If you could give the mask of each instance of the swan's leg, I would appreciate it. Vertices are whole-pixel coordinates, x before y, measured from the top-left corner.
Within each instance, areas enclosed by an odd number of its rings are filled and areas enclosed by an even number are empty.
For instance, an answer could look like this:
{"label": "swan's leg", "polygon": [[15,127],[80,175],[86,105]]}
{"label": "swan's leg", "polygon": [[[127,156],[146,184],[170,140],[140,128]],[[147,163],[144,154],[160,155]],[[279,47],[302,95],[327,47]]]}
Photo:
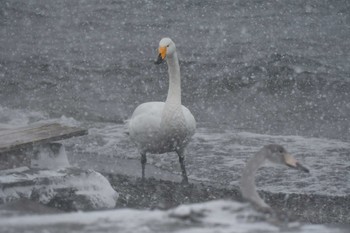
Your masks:
{"label": "swan's leg", "polygon": [[141,159],[142,173],[142,180],[146,179],[145,178],[145,166],[147,161],[146,154],[145,152],[141,152]]}
{"label": "swan's leg", "polygon": [[182,149],[176,151],[179,157],[180,167],[181,165],[182,177],[182,183],[187,184],[188,184],[188,179],[185,166],[185,161],[184,150]]}

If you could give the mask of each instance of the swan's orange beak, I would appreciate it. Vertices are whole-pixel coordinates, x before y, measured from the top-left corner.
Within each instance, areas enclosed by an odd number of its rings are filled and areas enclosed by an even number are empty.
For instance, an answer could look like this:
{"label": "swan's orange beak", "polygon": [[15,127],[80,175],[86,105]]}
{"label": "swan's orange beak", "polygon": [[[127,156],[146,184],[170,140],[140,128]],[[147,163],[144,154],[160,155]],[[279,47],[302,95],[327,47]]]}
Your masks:
{"label": "swan's orange beak", "polygon": [[285,164],[290,167],[309,173],[309,169],[308,169],[299,163],[293,156],[288,153],[287,152],[284,156]]}
{"label": "swan's orange beak", "polygon": [[159,47],[159,54],[160,54],[162,59],[164,60],[166,56],[167,48],[165,47]]}
{"label": "swan's orange beak", "polygon": [[158,52],[159,50],[159,54],[156,62],[155,63],[155,64],[159,64],[163,62],[166,56],[167,48],[165,47],[159,47]]}

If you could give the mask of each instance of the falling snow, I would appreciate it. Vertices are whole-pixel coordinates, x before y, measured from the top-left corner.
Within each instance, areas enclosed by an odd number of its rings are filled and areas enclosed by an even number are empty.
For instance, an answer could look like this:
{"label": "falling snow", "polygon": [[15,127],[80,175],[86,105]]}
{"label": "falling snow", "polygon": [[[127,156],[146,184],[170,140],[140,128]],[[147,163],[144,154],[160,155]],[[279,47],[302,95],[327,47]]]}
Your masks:
{"label": "falling snow", "polygon": [[[350,188],[350,65],[350,2],[346,0],[335,1],[299,0],[293,1],[281,0],[165,1],[88,0],[76,1],[37,1],[5,0],[0,3],[0,100],[0,128],[12,128],[38,122],[59,122],[68,125],[89,128],[89,135],[64,141],[71,165],[111,175],[121,174],[135,178],[141,175],[138,152],[127,136],[125,122],[139,104],[149,101],[165,101],[168,84],[166,65],[153,66],[159,40],[165,36],[171,37],[176,44],[180,60],[183,104],[190,109],[198,123],[198,129],[188,148],[186,162],[189,178],[194,183],[216,184],[231,189],[237,187],[242,167],[250,156],[267,143],[279,143],[310,169],[311,176],[269,165],[261,169],[257,178],[259,190],[268,193],[290,195],[294,194],[349,198]],[[265,220],[252,225],[240,222],[225,222],[227,217],[237,218],[236,214],[220,206],[224,204],[234,208],[244,204],[233,201],[223,202],[219,201],[185,206],[169,210],[116,210],[91,213],[70,213],[59,216],[22,216],[20,212],[0,222],[8,231],[45,232],[45,227],[39,226],[47,219],[53,232],[93,232],[100,231],[113,232],[113,227],[132,232],[163,232],[165,228],[175,232],[204,232],[212,230],[227,232],[240,226],[240,232],[255,232],[255,228],[267,232],[277,232],[281,230]],[[176,154],[148,155],[149,177],[175,182],[179,181],[179,169]],[[171,213],[187,217],[201,208],[208,209],[203,216],[199,214],[197,228],[186,228],[191,223],[171,217]],[[329,232],[325,226],[308,224],[294,228],[289,232]],[[323,222],[316,217],[297,219],[302,222]],[[338,219],[345,219],[342,223],[350,224],[350,219],[345,214]],[[245,205],[247,215],[257,213]],[[224,219],[219,219],[211,213],[219,213]],[[128,221],[128,225],[120,225],[121,220]],[[151,226],[153,221],[160,221],[159,225]],[[101,218],[101,225],[93,226]],[[112,184],[118,193],[118,184]],[[170,228],[178,223],[180,228]],[[19,226],[10,224],[21,221]],[[191,204],[183,200],[179,203]]]}

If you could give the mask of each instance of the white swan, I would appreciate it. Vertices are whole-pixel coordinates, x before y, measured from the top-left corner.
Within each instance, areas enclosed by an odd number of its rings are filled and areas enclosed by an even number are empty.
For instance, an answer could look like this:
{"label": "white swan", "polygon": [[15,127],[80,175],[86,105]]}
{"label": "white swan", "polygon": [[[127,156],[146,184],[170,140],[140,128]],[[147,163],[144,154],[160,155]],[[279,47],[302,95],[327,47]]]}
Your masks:
{"label": "white swan", "polygon": [[154,63],[159,64],[166,59],[168,65],[169,81],[169,86],[167,98],[165,102],[149,102],[139,105],[135,110],[129,122],[129,131],[131,139],[136,144],[141,155],[142,177],[144,180],[145,175],[146,153],[160,154],[174,151],[178,154],[182,172],[182,182],[188,183],[184,160],[184,150],[193,134],[195,134],[196,122],[192,114],[186,107],[181,104],[181,84],[179,63],[174,42],[169,38],[163,38],[159,44],[159,53],[158,60]]}
{"label": "white swan", "polygon": [[255,154],[255,156],[248,161],[243,171],[242,176],[240,182],[240,188],[243,198],[252,203],[257,209],[268,212],[273,212],[270,206],[264,202],[264,201],[259,195],[256,190],[255,181],[255,176],[256,172],[263,164],[267,160],[279,164],[284,164],[292,168],[298,169],[305,172],[309,173],[309,170],[300,164],[293,156],[289,154],[283,146],[276,144],[271,144],[265,146],[259,151]]}

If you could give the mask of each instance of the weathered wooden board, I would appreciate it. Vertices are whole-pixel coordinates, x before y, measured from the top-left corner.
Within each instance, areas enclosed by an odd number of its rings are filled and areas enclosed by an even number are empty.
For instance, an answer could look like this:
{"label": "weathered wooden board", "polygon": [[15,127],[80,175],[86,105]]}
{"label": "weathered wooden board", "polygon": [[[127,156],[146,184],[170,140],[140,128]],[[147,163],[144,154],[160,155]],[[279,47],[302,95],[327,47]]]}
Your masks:
{"label": "weathered wooden board", "polygon": [[0,129],[0,153],[23,148],[28,146],[40,144],[66,139],[77,136],[80,136],[88,134],[88,130],[84,129],[62,125],[58,123],[45,123],[43,124],[35,124],[17,128],[11,129]]}

